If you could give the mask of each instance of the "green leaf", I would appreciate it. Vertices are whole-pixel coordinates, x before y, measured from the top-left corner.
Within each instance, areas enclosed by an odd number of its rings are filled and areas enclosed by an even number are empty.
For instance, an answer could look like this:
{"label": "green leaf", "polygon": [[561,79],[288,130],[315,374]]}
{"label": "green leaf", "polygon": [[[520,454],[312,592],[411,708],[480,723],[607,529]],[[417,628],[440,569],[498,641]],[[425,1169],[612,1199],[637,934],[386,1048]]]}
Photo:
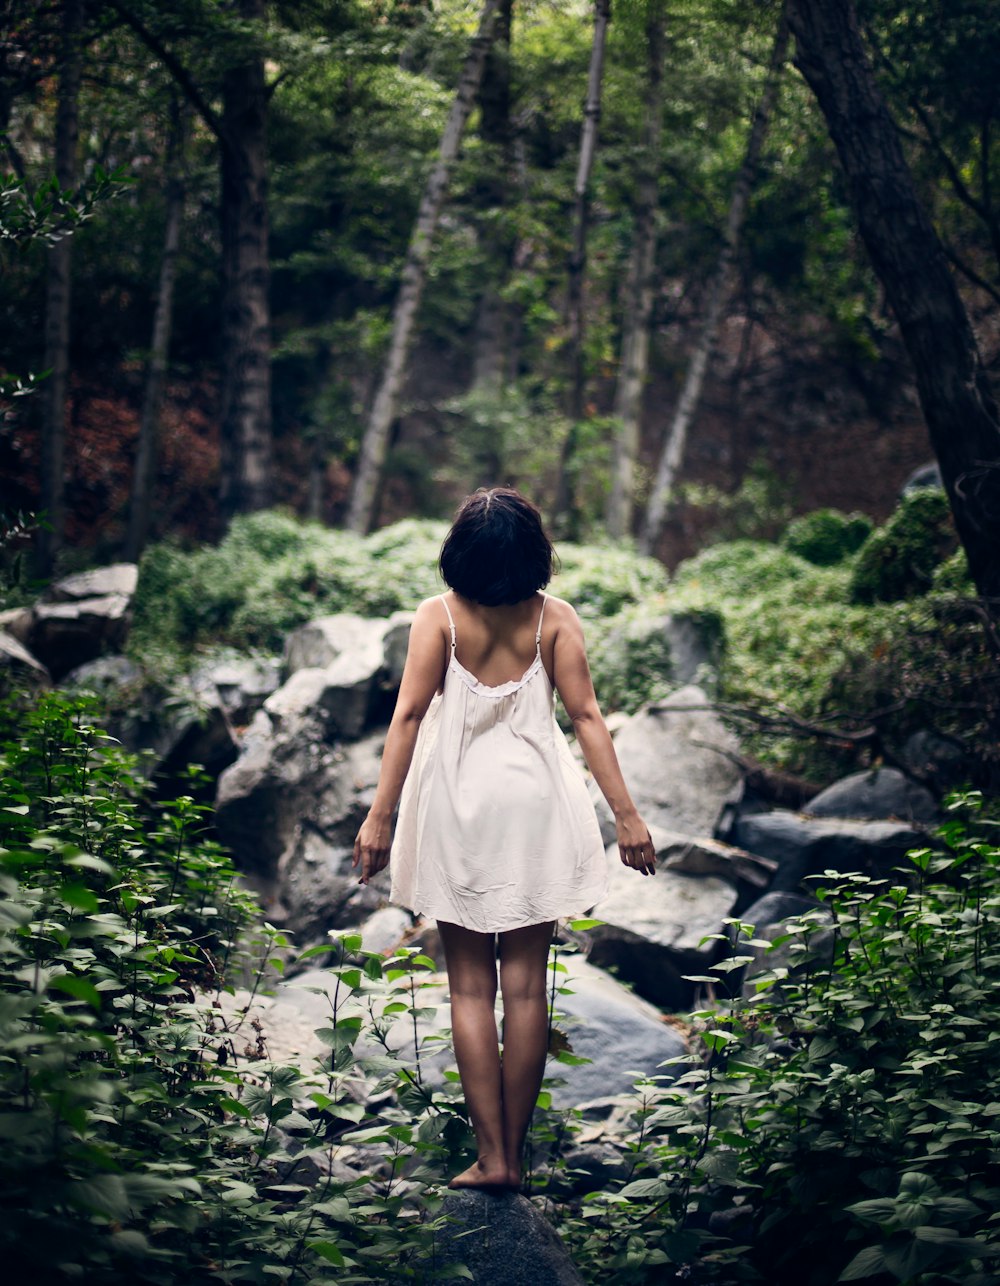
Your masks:
{"label": "green leaf", "polygon": [[338,1267],[343,1267],[345,1263],[343,1254],[337,1245],[328,1241],[312,1241],[307,1243],[309,1249],[315,1252],[328,1261]]}
{"label": "green leaf", "polygon": [[872,1246],[862,1250],[854,1257],[840,1275],[837,1281],[853,1281],[875,1276],[885,1271],[886,1263],[882,1247]]}
{"label": "green leaf", "polygon": [[77,999],[83,1000],[96,1010],[101,1010],[101,997],[94,985],[88,981],[75,975],[69,974],[62,974],[50,979],[48,983],[49,989],[55,989],[64,992]]}
{"label": "green leaf", "polygon": [[586,931],[603,925],[605,921],[594,918],[581,918],[569,921],[569,929],[576,931]]}

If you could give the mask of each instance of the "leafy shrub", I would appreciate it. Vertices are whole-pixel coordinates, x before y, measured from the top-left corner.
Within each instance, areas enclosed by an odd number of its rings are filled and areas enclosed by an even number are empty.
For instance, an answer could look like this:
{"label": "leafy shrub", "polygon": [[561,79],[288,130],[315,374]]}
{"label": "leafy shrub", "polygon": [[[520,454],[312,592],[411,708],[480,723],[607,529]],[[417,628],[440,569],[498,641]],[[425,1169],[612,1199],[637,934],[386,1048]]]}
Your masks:
{"label": "leafy shrub", "polygon": [[873,523],[867,516],[859,513],[845,514],[837,510],[824,508],[792,520],[779,541],[784,548],[818,566],[831,566],[839,563],[858,550],[872,531]]}
{"label": "leafy shrub", "polygon": [[[994,1213],[1000,1200],[996,1113],[1000,1076],[993,1045],[1000,1014],[1000,847],[956,819],[942,828],[942,848],[915,850],[898,883],[827,873],[816,892],[826,910],[789,921],[774,943],[792,963],[755,976],[748,995],[697,1014],[706,1051],[669,1087],[656,1077],[639,1086],[633,1133],[620,1150],[628,1181],[585,1196],[581,1209],[565,1211],[561,1229],[591,1280],[642,1283],[691,1280],[728,1286],[745,1282],[830,1286],[844,1280],[991,1286],[1000,1270],[1000,1234]],[[736,952],[697,980],[718,987],[767,947],[750,926],[735,922]]]}
{"label": "leafy shrub", "polygon": [[932,488],[919,488],[904,497],[886,524],[873,532],[862,547],[854,568],[850,589],[852,601],[859,603],[887,602],[914,597],[927,592],[932,586],[935,568],[955,549],[956,539],[947,497],[943,491]]}
{"label": "leafy shrub", "polygon": [[665,567],[655,559],[637,556],[634,551],[620,545],[608,546],[580,545],[565,543],[558,546],[560,569],[551,586],[552,592],[572,603],[582,617],[612,616],[626,606],[656,602],[666,589],[669,579]]}
{"label": "leafy shrub", "polygon": [[[284,937],[261,922],[255,901],[238,883],[229,858],[202,834],[205,810],[187,796],[152,809],[134,762],[88,721],[89,704],[50,694],[31,707],[0,706],[0,1137],[0,1255],[17,1280],[119,1282],[313,1283],[434,1280],[435,1211],[407,1200],[400,1179],[404,1169],[419,1178],[423,1157],[446,1158],[468,1138],[450,1086],[430,1093],[403,1060],[389,1057],[384,1035],[399,1014],[421,1005],[427,984],[416,975],[433,963],[410,950],[383,961],[352,937],[325,947],[343,995],[323,1036],[331,1053],[320,1073],[269,1062],[263,1028],[248,1038],[212,1001],[240,981],[256,993],[268,969],[280,968]],[[371,1177],[336,1178],[331,1157],[345,1139],[379,1146]],[[368,1117],[345,1085],[360,1074],[370,1076],[383,1105],[377,1117]],[[366,1061],[352,1052],[364,1022],[367,1038],[385,1052]],[[325,1176],[313,1187],[296,1182],[296,1169],[307,1162]]]}

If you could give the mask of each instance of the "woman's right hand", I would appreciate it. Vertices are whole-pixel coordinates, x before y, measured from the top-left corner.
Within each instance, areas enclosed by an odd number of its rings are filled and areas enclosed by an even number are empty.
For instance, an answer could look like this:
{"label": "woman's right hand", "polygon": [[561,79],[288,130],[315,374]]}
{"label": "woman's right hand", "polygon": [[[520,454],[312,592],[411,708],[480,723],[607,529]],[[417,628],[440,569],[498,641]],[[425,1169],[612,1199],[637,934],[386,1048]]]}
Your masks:
{"label": "woman's right hand", "polygon": [[361,868],[360,884],[367,885],[370,878],[382,870],[388,865],[390,857],[392,827],[390,819],[369,812],[359,831],[355,840],[351,867]]}
{"label": "woman's right hand", "polygon": [[655,848],[648,829],[636,811],[616,818],[616,830],[620,856],[623,864],[636,870],[645,876],[655,874]]}

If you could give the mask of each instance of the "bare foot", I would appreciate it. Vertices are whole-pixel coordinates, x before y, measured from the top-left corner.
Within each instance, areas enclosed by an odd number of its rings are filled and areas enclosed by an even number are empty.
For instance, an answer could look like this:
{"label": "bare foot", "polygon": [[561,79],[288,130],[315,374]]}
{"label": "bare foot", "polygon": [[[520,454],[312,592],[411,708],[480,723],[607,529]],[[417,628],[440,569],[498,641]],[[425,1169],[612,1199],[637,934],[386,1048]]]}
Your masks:
{"label": "bare foot", "polygon": [[511,1172],[504,1162],[494,1163],[479,1159],[464,1171],[452,1178],[447,1186],[451,1189],[481,1188],[494,1189],[515,1189],[520,1186],[520,1176]]}

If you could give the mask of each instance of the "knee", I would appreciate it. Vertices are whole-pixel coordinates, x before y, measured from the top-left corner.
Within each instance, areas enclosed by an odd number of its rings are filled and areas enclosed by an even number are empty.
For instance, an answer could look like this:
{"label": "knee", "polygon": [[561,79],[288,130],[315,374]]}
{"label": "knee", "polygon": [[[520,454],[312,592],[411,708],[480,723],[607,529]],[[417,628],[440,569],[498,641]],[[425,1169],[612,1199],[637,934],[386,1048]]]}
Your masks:
{"label": "knee", "polygon": [[492,978],[488,976],[455,978],[449,979],[449,990],[453,1005],[456,1001],[477,1004],[494,1005],[497,992],[497,981],[495,973]]}
{"label": "knee", "polygon": [[547,997],[546,976],[544,971],[528,970],[511,966],[506,968],[501,963],[500,972],[500,986],[503,999],[505,1005],[521,1002],[540,1001],[545,1002]]}

